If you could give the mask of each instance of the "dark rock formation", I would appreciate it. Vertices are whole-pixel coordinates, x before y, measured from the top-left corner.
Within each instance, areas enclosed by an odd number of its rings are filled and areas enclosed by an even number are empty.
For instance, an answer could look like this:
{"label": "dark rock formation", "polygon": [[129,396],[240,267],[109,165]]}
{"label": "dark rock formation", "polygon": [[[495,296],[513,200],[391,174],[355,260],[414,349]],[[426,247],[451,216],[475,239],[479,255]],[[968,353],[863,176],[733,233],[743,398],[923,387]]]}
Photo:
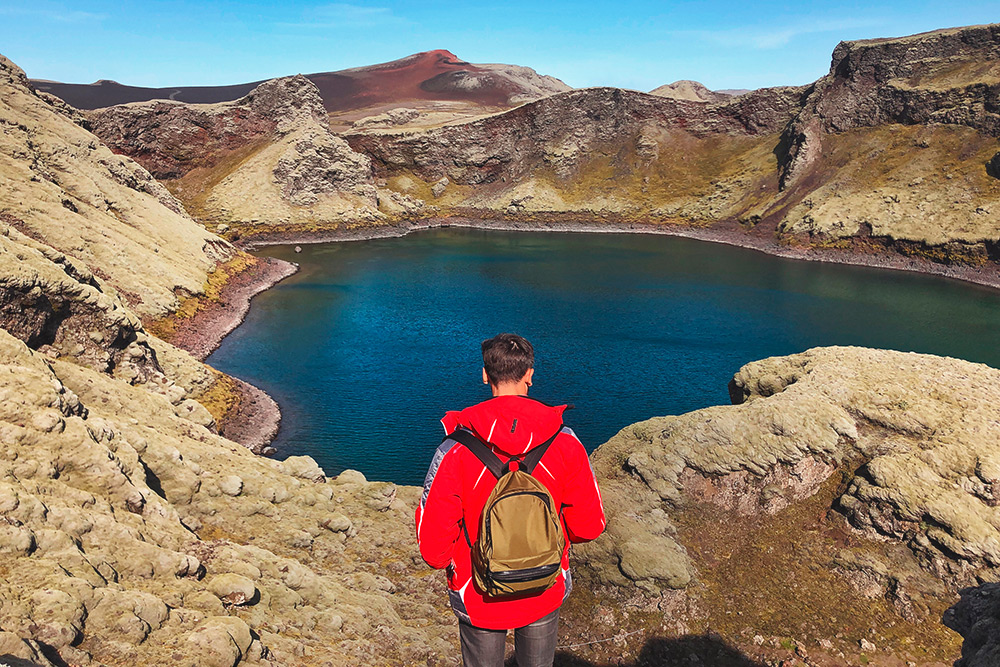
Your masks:
{"label": "dark rock formation", "polygon": [[1000,151],[989,160],[986,164],[986,170],[989,175],[1000,180]]}
{"label": "dark rock formation", "polygon": [[1000,136],[1000,75],[996,73],[984,75],[980,63],[1000,60],[1000,24],[930,32],[904,38],[842,42],[834,50],[830,73],[814,85],[802,110],[786,131],[783,141],[789,150],[781,159],[782,187],[801,176],[820,154],[818,145],[823,134],[895,123],[911,125],[930,123],[969,126],[991,136]]}
{"label": "dark rock formation", "polygon": [[961,591],[961,600],[944,614],[943,623],[962,635],[965,640],[962,649],[962,658],[955,663],[955,667],[994,667],[1000,664],[1000,583],[988,583]]}
{"label": "dark rock formation", "polygon": [[444,176],[457,183],[475,185],[518,180],[545,166],[567,175],[593,150],[611,151],[634,145],[642,129],[650,125],[661,131],[683,131],[696,136],[723,134],[748,136],[780,132],[800,107],[803,88],[762,89],[721,105],[708,106],[698,102],[658,97],[643,93],[612,88],[590,88],[555,95],[485,119],[417,133],[391,134],[351,134],[345,137],[355,150],[371,155],[377,176],[387,176],[401,169],[411,170],[426,180],[435,182]]}

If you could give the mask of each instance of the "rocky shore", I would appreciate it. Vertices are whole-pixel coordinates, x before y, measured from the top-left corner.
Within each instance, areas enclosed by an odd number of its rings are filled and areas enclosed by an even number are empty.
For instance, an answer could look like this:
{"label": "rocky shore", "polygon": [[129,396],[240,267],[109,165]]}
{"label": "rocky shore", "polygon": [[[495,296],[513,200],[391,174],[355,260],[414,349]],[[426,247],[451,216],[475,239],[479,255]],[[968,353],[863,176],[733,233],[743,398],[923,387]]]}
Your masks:
{"label": "rocky shore", "polygon": [[779,242],[770,235],[750,233],[738,223],[701,227],[677,223],[617,222],[610,216],[584,221],[577,215],[552,215],[519,220],[514,216],[493,219],[457,217],[419,219],[392,225],[367,226],[306,232],[298,231],[281,231],[261,232],[237,241],[238,246],[250,251],[273,245],[325,243],[397,237],[424,230],[451,227],[505,231],[541,232],[658,234],[692,239],[740,247],[787,259],[844,264],[935,275],[993,288],[1000,288],[1000,266],[993,264],[974,266],[959,263],[945,264],[920,256],[886,252],[878,240],[853,247],[820,249],[807,245]]}
{"label": "rocky shore", "polygon": [[241,323],[249,310],[253,297],[298,271],[295,264],[272,258],[256,258],[249,267],[228,278],[216,299],[203,304],[190,316],[182,319],[175,316],[171,318],[172,329],[168,341],[187,351],[200,360],[207,358],[219,345],[225,336]]}

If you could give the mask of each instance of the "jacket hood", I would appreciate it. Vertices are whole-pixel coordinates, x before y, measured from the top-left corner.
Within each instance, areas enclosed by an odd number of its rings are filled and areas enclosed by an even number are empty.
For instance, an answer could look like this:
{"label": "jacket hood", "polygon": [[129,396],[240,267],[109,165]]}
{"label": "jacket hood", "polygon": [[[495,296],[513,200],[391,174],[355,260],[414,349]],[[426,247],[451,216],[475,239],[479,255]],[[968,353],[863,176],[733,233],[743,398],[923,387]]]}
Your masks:
{"label": "jacket hood", "polygon": [[448,411],[441,420],[446,432],[450,433],[460,426],[468,427],[481,439],[491,444],[509,456],[519,455],[554,435],[561,427],[566,405],[552,406],[526,396],[498,396],[460,411]]}

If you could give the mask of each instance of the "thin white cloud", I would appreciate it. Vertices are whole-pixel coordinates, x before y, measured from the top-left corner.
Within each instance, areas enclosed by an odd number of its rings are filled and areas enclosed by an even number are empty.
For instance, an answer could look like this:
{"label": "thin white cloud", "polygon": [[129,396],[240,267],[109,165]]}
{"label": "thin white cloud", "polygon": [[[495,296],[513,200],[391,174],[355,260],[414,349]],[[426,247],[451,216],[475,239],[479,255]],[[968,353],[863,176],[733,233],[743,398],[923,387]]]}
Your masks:
{"label": "thin white cloud", "polygon": [[720,46],[751,48],[761,50],[777,49],[787,45],[797,38],[810,35],[839,32],[861,28],[870,28],[884,25],[883,21],[869,20],[836,20],[826,21],[821,20],[785,26],[765,27],[744,27],[716,30],[696,30],[670,31],[670,34],[692,36]]}
{"label": "thin white cloud", "polygon": [[315,28],[374,27],[404,23],[405,19],[393,13],[392,9],[385,7],[376,7],[342,3],[333,3],[312,8],[303,14],[299,21],[278,24],[284,27],[307,28]]}

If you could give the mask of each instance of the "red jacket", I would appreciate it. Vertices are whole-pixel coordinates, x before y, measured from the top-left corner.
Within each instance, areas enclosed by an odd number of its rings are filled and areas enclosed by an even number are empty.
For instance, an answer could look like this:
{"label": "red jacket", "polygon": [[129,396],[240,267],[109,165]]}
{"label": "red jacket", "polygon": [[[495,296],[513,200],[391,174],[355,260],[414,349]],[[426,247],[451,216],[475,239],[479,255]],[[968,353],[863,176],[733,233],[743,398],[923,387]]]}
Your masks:
{"label": "red jacket", "polygon": [[524,396],[500,396],[462,410],[448,412],[441,421],[447,434],[462,424],[491,445],[501,461],[524,453],[534,444],[541,444],[560,428],[560,432],[532,474],[547,487],[557,506],[562,508],[563,526],[567,537],[561,572],[553,586],[536,596],[511,600],[488,599],[475,585],[472,574],[471,550],[462,531],[463,520],[472,543],[476,542],[482,508],[497,481],[473,453],[453,440],[447,438],[436,451],[426,477],[421,501],[415,516],[418,543],[422,557],[432,568],[446,568],[451,605],[458,617],[476,627],[491,629],[511,629],[529,624],[558,609],[572,587],[568,558],[569,544],[593,540],[604,530],[605,520],[599,490],[585,449],[572,431],[561,424],[566,406],[553,407]]}

